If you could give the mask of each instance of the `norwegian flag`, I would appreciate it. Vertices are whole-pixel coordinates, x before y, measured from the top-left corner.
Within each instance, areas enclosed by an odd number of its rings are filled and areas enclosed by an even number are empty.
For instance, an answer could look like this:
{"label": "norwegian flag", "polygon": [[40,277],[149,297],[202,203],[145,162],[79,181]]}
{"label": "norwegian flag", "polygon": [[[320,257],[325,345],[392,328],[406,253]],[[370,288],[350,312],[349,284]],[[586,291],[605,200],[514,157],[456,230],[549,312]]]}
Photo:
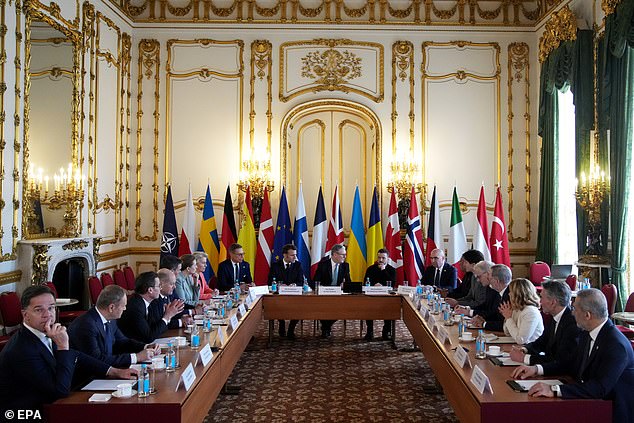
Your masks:
{"label": "norwegian flag", "polygon": [[336,244],[343,244],[344,240],[343,225],[339,199],[338,194],[338,187],[335,187],[333,198],[332,210],[331,214],[330,223],[328,230],[326,248],[326,256],[330,256],[330,249]]}
{"label": "norwegian flag", "polygon": [[393,191],[391,195],[385,239],[385,248],[389,251],[388,264],[389,264],[396,269],[396,279],[395,283],[397,286],[402,284],[404,277],[403,273],[404,269],[403,265],[402,248],[400,233],[400,227],[398,219],[398,211],[395,193]]}
{"label": "norwegian flag", "polygon": [[424,269],[424,254],[422,246],[422,241],[421,222],[414,188],[412,186],[409,213],[407,221],[407,230],[404,253],[404,259],[405,277],[408,281],[410,286],[416,285],[417,281],[421,279]]}

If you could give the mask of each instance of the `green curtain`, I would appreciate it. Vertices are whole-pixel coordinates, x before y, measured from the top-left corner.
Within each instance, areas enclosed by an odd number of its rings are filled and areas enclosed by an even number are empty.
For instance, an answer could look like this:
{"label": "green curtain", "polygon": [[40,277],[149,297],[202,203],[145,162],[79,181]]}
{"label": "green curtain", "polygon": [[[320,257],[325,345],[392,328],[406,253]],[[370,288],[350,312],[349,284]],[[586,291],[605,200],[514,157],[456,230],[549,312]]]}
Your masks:
{"label": "green curtain", "polygon": [[605,42],[603,46],[604,61],[603,98],[610,134],[610,174],[611,178],[610,209],[612,252],[612,282],[617,286],[618,292],[617,310],[623,310],[628,294],[625,277],[627,237],[629,211],[628,206],[630,194],[630,178],[632,154],[632,113],[634,105],[634,62],[633,58],[634,36],[634,1],[624,1],[617,6],[615,12],[606,18]]}
{"label": "green curtain", "polygon": [[[578,30],[574,50],[571,86],[575,108],[575,149],[576,153],[575,168],[575,174],[579,175],[582,171],[588,171],[590,163],[590,147],[591,143],[590,132],[594,125],[594,95],[593,72],[588,71],[593,68],[593,30]],[[587,242],[587,214],[577,201],[576,203],[577,235],[578,255],[584,255]],[[607,237],[603,237],[602,250],[601,254],[605,254]]]}

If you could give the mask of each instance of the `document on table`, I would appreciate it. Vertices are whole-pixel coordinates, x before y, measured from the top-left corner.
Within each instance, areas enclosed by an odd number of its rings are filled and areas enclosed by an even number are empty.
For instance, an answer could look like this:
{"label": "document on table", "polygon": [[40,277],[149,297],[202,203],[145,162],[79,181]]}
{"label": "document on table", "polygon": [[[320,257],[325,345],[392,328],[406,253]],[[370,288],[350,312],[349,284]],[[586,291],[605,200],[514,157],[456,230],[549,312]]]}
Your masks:
{"label": "document on table", "polygon": [[562,385],[565,383],[560,380],[550,380],[544,379],[546,380],[508,380],[507,383],[513,390],[520,392],[525,392],[529,391],[532,386],[540,382],[551,386],[556,385]]}
{"label": "document on table", "polygon": [[135,380],[129,380],[131,379],[123,380],[116,380],[112,379],[102,380],[97,379],[92,381],[82,388],[82,391],[116,391],[119,384],[128,383],[133,386],[138,382]]}

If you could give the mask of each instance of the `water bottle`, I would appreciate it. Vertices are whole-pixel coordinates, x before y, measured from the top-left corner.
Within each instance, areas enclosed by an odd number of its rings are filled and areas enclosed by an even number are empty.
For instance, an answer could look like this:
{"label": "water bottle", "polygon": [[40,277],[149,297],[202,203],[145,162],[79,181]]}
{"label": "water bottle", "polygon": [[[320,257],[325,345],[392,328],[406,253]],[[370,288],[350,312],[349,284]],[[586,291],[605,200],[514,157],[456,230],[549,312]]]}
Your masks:
{"label": "water bottle", "polygon": [[303,291],[304,293],[308,293],[310,290],[307,278],[304,275],[303,280]]}
{"label": "water bottle", "polygon": [[[191,332],[191,336],[190,341],[192,349],[193,348],[198,348],[200,343],[200,340],[198,328],[196,324],[193,325]],[[205,319],[209,322],[208,318]]]}
{"label": "water bottle", "polygon": [[365,279],[365,287],[370,287],[370,279],[371,278],[367,277]]}
{"label": "water bottle", "polygon": [[584,285],[583,289],[589,289],[591,285],[590,282],[589,278],[585,277],[587,278],[584,278]]}
{"label": "water bottle", "polygon": [[464,330],[464,316],[460,316],[460,320],[458,322],[458,328],[459,338],[462,338]]}
{"label": "water bottle", "polygon": [[423,288],[422,283],[420,280],[417,283],[416,290],[416,294],[418,297],[422,296],[423,292]]}
{"label": "water bottle", "polygon": [[238,301],[239,303],[241,290],[239,286],[239,284],[237,288],[235,288],[234,295],[234,299],[237,305]]}
{"label": "water bottle", "polygon": [[445,303],[443,309],[443,319],[446,325],[447,323],[447,325],[451,324],[451,311],[450,307],[448,303]]}
{"label": "water bottle", "polygon": [[482,359],[486,358],[486,340],[484,336],[483,330],[480,329],[478,333],[478,337],[476,339],[476,353],[475,357],[478,359]]}
{"label": "water bottle", "polygon": [[176,356],[173,343],[171,340],[168,344],[168,349],[165,356],[166,366],[166,372],[169,373],[174,372],[176,368]]}
{"label": "water bottle", "polygon": [[277,284],[276,279],[274,276],[272,280],[271,291],[272,293],[276,293],[277,291]]}
{"label": "water bottle", "polygon": [[[210,332],[211,322],[211,320],[208,314],[205,314],[205,316],[203,322],[203,332],[207,333]],[[192,331],[192,339],[193,337],[193,329]],[[193,345],[193,339],[192,341],[192,347]]]}

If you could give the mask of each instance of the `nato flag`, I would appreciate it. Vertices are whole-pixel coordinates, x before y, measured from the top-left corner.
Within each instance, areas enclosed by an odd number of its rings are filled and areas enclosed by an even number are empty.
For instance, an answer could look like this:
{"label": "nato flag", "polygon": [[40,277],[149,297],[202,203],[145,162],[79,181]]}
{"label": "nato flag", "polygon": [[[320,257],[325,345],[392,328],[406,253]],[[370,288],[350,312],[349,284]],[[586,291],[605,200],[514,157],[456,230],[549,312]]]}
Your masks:
{"label": "nato flag", "polygon": [[171,186],[168,185],[167,197],[165,205],[163,228],[163,233],[161,243],[161,257],[167,255],[178,256],[179,243],[178,234],[171,190]]}

